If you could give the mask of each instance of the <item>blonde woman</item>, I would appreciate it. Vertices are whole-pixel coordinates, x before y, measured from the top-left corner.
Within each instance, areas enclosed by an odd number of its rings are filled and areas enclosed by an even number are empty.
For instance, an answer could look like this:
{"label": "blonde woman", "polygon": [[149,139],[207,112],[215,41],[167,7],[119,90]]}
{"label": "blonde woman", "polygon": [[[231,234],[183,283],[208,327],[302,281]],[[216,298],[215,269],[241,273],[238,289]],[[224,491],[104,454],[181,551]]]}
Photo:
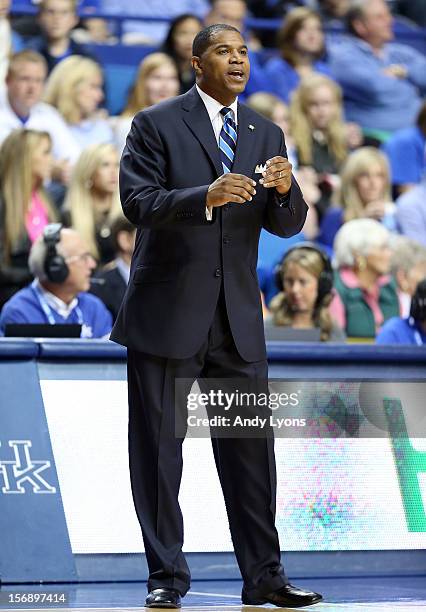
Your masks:
{"label": "blonde woman", "polygon": [[91,144],[113,142],[113,135],[107,119],[99,110],[99,106],[104,97],[103,88],[103,75],[101,67],[93,59],[76,55],[63,59],[52,71],[47,81],[44,101],[55,107],[64,118],[76,140],[82,150]]}
{"label": "blonde woman", "polygon": [[321,198],[317,207],[321,217],[331,202],[333,192],[339,184],[338,172],[349,151],[350,148],[362,145],[362,135],[359,127],[354,124],[345,124],[343,120],[342,99],[341,88],[327,76],[319,74],[313,74],[308,78],[302,79],[299,86],[293,93],[290,108],[290,122],[299,165],[303,167],[310,167],[316,173],[316,180],[321,192]]}
{"label": "blonde woman", "polygon": [[21,129],[12,132],[4,141],[0,150],[0,307],[14,293],[31,280],[27,262],[32,243],[41,235],[46,225],[56,219],[56,212],[45,191],[43,185],[51,176],[53,160],[51,152],[51,139],[48,133],[31,130]]}
{"label": "blonde woman", "polygon": [[369,218],[380,222],[390,231],[397,231],[397,226],[395,216],[396,207],[391,198],[391,191],[389,167],[385,155],[377,149],[372,147],[362,147],[349,155],[341,171],[341,185],[338,197],[340,206],[332,207],[327,210],[321,224],[321,230],[317,241],[331,247],[337,232],[343,223],[356,219]]}
{"label": "blonde woman", "polygon": [[108,143],[88,146],[82,153],[74,167],[67,195],[64,204],[64,223],[75,229],[89,246],[90,253],[102,264],[112,260],[115,256],[111,235],[111,225],[115,218],[122,214],[118,190],[118,173],[119,161],[118,154],[114,146]]}
{"label": "blonde woman", "polygon": [[111,122],[113,127],[114,135],[114,141],[119,151],[123,150],[128,132],[129,132],[132,120],[135,114],[143,109],[167,99],[178,95],[180,86],[178,75],[178,71],[174,60],[164,53],[158,52],[147,55],[144,59],[139,67],[136,79],[130,94],[125,108],[120,117],[112,118]]}
{"label": "blonde woman", "polygon": [[339,168],[348,155],[347,135],[342,110],[342,94],[340,86],[324,75],[314,74],[310,77],[302,80],[298,88],[294,91],[290,107],[290,119],[293,137],[300,165],[313,167],[319,173],[337,174]]}
{"label": "blonde woman", "polygon": [[323,27],[318,13],[307,7],[298,7],[288,12],[277,35],[277,45],[280,57],[270,58],[265,67],[265,71],[270,83],[271,92],[277,94],[284,102],[289,102],[292,92],[299,84],[300,79],[306,76],[311,76],[314,72],[318,72],[329,75],[330,71],[326,63],[321,60],[325,52]]}
{"label": "blonde woman", "polygon": [[320,328],[320,341],[344,341],[344,335],[342,331],[333,320],[329,311],[329,306],[332,300],[333,276],[330,260],[325,253],[310,243],[303,243],[290,249],[284,257],[279,267],[278,274],[278,284],[281,291],[272,300],[270,304],[271,319],[265,322],[269,339],[273,339],[273,327],[286,326],[295,329],[307,329]]}

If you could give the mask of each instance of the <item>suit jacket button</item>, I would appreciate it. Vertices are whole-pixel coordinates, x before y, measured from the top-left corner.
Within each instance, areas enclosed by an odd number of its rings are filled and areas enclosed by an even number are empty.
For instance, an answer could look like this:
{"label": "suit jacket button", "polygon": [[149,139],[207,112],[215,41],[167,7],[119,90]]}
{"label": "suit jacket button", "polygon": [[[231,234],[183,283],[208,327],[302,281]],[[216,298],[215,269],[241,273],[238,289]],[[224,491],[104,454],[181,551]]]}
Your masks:
{"label": "suit jacket button", "polygon": [[214,276],[217,277],[221,277],[221,272],[220,268],[217,268],[215,271]]}
{"label": "suit jacket button", "polygon": [[230,240],[230,237],[227,235],[226,234],[223,238],[223,244],[229,244]]}

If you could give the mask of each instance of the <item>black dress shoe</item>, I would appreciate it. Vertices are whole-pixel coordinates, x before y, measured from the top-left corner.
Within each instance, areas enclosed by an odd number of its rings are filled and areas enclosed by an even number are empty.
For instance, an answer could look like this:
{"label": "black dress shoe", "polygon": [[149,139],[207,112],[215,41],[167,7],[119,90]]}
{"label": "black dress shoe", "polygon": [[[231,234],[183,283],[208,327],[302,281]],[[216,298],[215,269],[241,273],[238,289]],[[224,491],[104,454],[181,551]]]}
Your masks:
{"label": "black dress shoe", "polygon": [[244,589],[242,592],[242,603],[248,605],[262,605],[268,603],[281,607],[296,608],[311,605],[317,603],[323,599],[322,595],[317,593],[299,588],[290,584],[287,584],[279,589],[270,593],[258,597],[248,596]]}
{"label": "black dress shoe", "polygon": [[181,608],[181,603],[180,594],[177,590],[169,588],[155,588],[149,592],[145,603],[145,607],[152,608]]}

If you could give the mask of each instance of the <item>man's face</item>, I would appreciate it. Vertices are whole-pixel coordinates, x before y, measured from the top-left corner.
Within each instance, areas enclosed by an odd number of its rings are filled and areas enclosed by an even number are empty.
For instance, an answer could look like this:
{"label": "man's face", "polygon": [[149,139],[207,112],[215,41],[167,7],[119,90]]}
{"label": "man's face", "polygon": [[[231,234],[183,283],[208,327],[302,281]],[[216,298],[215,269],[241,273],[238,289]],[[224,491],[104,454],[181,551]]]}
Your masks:
{"label": "man's face", "polygon": [[8,76],[6,81],[8,90],[8,96],[12,107],[22,109],[21,112],[25,109],[28,111],[36,104],[40,101],[42,95],[46,77],[46,70],[43,64],[30,61],[23,61],[15,64],[13,70]]}
{"label": "man's face", "polygon": [[213,36],[209,46],[200,57],[193,57],[192,62],[196,73],[198,86],[209,95],[226,106],[234,101],[236,96],[243,92],[247,83],[250,72],[250,66],[247,47],[241,35],[236,31],[223,30]]}
{"label": "man's face", "polygon": [[357,22],[357,28],[360,36],[370,44],[381,45],[393,39],[392,24],[392,16],[386,4],[383,0],[371,0],[369,4],[365,8],[363,18]]}
{"label": "man's face", "polygon": [[70,291],[77,295],[78,293],[88,291],[90,287],[90,278],[94,269],[96,268],[96,261],[89,252],[87,246],[82,238],[76,232],[63,232],[61,236],[61,252],[63,252],[65,260],[69,268],[69,274],[64,283]]}
{"label": "man's face", "polygon": [[11,0],[0,0],[0,18],[3,18],[7,16],[9,12]]}
{"label": "man's face", "polygon": [[78,21],[72,6],[71,0],[46,0],[39,15],[39,22],[48,39],[51,40],[57,40],[68,36],[69,32],[74,28]]}

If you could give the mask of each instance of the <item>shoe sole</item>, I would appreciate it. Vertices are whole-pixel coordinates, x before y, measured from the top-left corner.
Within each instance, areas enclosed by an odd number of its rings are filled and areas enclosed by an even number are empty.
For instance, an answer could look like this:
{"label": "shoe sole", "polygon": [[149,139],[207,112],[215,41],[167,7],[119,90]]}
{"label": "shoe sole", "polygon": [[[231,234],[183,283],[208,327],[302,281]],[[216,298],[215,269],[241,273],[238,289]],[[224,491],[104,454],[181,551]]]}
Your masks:
{"label": "shoe sole", "polygon": [[176,605],[164,603],[165,604],[159,603],[157,604],[145,604],[145,607],[148,608],[154,608],[173,609],[178,609],[182,607],[180,605]]}
{"label": "shoe sole", "polygon": [[283,606],[276,604],[267,600],[249,600],[245,598],[242,598],[243,605],[260,606],[267,604],[271,604],[278,607],[295,608],[299,608],[308,606],[313,605],[322,601],[324,599],[321,597],[309,603],[297,604],[287,603]]}

